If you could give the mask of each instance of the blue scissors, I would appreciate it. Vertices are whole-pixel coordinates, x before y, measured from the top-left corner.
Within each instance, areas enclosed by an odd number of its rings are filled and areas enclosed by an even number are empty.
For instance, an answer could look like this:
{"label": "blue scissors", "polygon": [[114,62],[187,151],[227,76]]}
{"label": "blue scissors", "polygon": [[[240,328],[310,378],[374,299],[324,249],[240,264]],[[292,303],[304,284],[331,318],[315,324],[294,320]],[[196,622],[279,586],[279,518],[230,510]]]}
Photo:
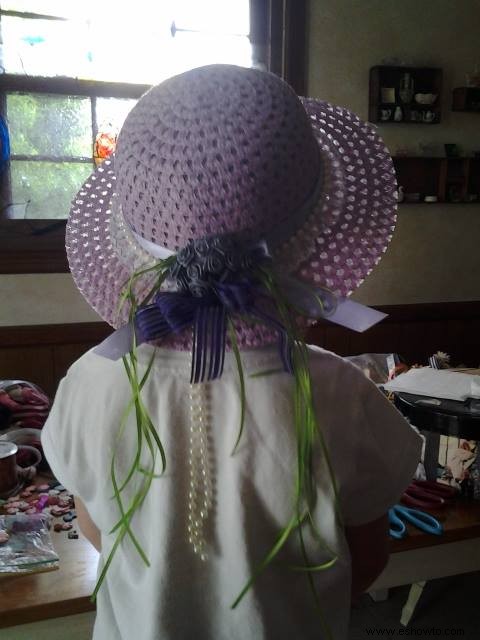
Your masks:
{"label": "blue scissors", "polygon": [[429,534],[440,535],[443,533],[443,526],[438,520],[426,512],[411,508],[405,507],[401,505],[396,505],[389,509],[388,514],[390,525],[389,533],[392,538],[401,539],[407,535],[406,522],[412,524],[422,531]]}

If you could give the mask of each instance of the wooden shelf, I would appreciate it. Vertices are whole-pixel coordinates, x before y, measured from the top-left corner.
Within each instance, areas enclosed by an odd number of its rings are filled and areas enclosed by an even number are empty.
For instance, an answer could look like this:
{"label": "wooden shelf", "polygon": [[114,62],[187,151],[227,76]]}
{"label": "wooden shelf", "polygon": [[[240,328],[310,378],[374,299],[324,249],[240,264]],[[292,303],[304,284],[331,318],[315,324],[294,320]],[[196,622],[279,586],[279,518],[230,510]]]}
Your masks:
{"label": "wooden shelf", "polygon": [[[432,68],[397,66],[375,66],[370,69],[369,104],[369,120],[376,123],[389,124],[422,124],[427,125],[438,124],[441,119],[441,110],[442,70],[438,68]],[[418,94],[432,94],[437,97],[431,105],[419,104],[414,97]],[[410,91],[402,91],[402,83],[408,78],[412,86]],[[400,121],[395,118],[396,114],[401,116]]]}
{"label": "wooden shelf", "polygon": [[[403,187],[405,197],[404,204],[432,204],[443,203],[466,204],[480,204],[480,158],[447,158],[404,156],[396,156],[393,160],[397,176],[398,185]],[[425,196],[434,196],[438,199],[436,203],[424,202]],[[418,200],[414,202],[408,200],[410,194],[419,194]]]}

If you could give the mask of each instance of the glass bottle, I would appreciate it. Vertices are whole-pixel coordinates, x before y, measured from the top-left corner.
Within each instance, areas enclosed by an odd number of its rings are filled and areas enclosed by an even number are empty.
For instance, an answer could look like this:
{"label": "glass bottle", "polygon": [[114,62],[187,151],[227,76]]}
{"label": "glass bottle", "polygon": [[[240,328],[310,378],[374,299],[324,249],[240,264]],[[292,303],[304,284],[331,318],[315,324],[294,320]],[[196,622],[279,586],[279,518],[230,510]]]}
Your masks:
{"label": "glass bottle", "polygon": [[410,73],[405,73],[400,77],[399,91],[399,95],[401,100],[404,104],[408,104],[412,101],[414,93],[414,84],[413,79]]}

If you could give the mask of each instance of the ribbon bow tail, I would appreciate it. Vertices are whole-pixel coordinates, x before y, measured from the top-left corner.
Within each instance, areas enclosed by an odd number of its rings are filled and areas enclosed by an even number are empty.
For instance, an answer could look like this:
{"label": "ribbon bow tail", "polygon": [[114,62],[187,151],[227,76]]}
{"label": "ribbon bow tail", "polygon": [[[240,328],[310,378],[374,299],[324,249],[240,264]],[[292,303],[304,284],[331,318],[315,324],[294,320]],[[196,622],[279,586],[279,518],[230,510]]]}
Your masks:
{"label": "ribbon bow tail", "polygon": [[292,341],[288,335],[285,326],[270,313],[265,312],[264,310],[257,307],[252,308],[252,314],[259,319],[265,324],[274,328],[278,334],[278,350],[284,371],[291,374],[293,373],[293,346]]}
{"label": "ribbon bow tail", "polygon": [[226,345],[227,314],[224,305],[201,305],[196,310],[193,323],[193,339],[191,373],[190,383],[196,383],[212,380],[221,377],[223,371]]}

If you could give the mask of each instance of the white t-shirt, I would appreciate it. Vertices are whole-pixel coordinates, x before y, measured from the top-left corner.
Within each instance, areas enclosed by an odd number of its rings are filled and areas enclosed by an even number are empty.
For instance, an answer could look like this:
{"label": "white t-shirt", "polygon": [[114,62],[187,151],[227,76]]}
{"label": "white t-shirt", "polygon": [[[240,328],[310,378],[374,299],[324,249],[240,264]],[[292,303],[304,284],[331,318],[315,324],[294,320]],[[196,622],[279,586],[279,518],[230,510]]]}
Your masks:
{"label": "white t-shirt", "polygon": [[[267,567],[235,610],[229,608],[259,563],[271,549],[280,531],[292,517],[296,453],[293,411],[293,377],[281,371],[253,379],[250,374],[280,368],[276,348],[242,352],[247,398],[245,430],[236,453],[230,456],[239,429],[240,403],[238,375],[233,355],[227,352],[223,377],[209,384],[209,458],[213,475],[214,499],[208,523],[208,560],[202,561],[193,551],[187,535],[189,403],[190,354],[159,349],[142,394],[166,450],[167,468],[164,476],[155,480],[141,509],[133,518],[133,530],[151,562],[147,569],[129,539],[123,539],[98,596],[94,640],[318,640],[324,636],[305,573],[290,568],[303,562],[295,532],[271,565]],[[316,412],[328,446],[339,489],[341,508],[346,525],[360,525],[381,517],[398,498],[413,476],[420,454],[420,439],[397,411],[359,369],[335,355],[313,346],[309,352]],[[110,361],[90,351],[75,363],[61,383],[42,437],[45,454],[58,480],[83,501],[102,535],[102,558],[106,559],[116,536],[108,533],[120,517],[112,495],[110,468],[112,453],[130,389],[122,361]],[[342,529],[335,522],[331,485],[321,456],[316,452],[317,505],[313,517],[326,543],[339,555],[334,567],[314,575],[322,607],[334,640],[346,638],[350,604],[350,558]],[[130,416],[118,456],[118,476],[123,477],[136,449],[135,417]],[[310,562],[318,564],[332,557],[307,534],[306,543]],[[145,371],[154,349],[148,344],[137,349],[140,369]]]}

